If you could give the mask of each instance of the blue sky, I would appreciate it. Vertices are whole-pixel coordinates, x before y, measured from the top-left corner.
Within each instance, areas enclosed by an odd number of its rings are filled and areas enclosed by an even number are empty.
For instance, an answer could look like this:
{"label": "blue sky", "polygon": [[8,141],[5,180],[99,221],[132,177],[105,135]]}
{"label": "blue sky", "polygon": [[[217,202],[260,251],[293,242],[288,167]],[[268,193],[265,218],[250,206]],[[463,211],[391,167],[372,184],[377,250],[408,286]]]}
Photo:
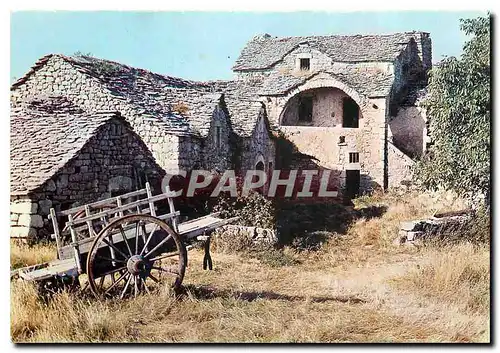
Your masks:
{"label": "blue sky", "polygon": [[418,12],[414,11],[398,12],[292,12],[286,13],[240,12],[79,12],[53,11],[49,12],[14,12],[11,16],[11,80],[24,75],[39,57],[51,53],[71,55],[77,51],[90,52],[94,56],[108,59],[160,73],[196,80],[227,79],[232,77],[231,67],[247,41],[257,34],[268,33],[274,36],[386,33],[417,30],[430,32],[433,43],[433,61],[438,61],[444,56],[459,56],[466,37],[459,29],[459,19],[475,17],[486,14],[481,12]]}

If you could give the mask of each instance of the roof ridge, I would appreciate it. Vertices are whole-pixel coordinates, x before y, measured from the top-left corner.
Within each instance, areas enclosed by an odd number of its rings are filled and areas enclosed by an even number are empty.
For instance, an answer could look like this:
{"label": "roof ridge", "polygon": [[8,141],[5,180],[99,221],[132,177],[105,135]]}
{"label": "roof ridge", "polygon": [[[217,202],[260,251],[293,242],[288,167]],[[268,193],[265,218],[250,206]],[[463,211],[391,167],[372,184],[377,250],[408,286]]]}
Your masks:
{"label": "roof ridge", "polygon": [[260,37],[251,39],[242,50],[233,67],[233,71],[260,70],[268,69],[279,62],[302,43],[308,42],[311,46],[320,51],[336,62],[366,62],[370,61],[385,62],[393,62],[403,49],[403,45],[409,43],[413,37],[416,41],[429,35],[427,32],[413,30],[415,31],[374,34],[339,34],[283,37]]}
{"label": "roof ridge", "polygon": [[385,37],[398,35],[405,34],[419,34],[430,33],[425,31],[417,30],[411,31],[396,32],[386,33],[369,33],[347,34],[332,34],[314,35],[292,36],[272,36],[263,38],[261,37],[258,38],[254,37],[250,41],[259,39],[260,41],[265,40],[277,40],[275,39],[281,40],[285,39],[290,40],[290,39],[313,38],[320,38],[343,37],[370,37],[374,36],[381,37]]}
{"label": "roof ridge", "polygon": [[131,70],[136,70],[154,76],[159,76],[168,80],[178,80],[193,84],[193,86],[197,85],[197,84],[201,86],[204,85],[204,81],[199,81],[187,79],[181,77],[173,76],[166,74],[150,71],[152,70],[141,68],[142,67],[132,66],[127,64],[112,60],[98,57],[82,55],[80,56],[69,56],[62,54],[52,54],[62,58],[71,64],[82,65],[86,64],[78,61],[77,57],[84,58],[88,61],[89,65],[92,61],[97,62],[104,62],[112,64],[124,68]]}

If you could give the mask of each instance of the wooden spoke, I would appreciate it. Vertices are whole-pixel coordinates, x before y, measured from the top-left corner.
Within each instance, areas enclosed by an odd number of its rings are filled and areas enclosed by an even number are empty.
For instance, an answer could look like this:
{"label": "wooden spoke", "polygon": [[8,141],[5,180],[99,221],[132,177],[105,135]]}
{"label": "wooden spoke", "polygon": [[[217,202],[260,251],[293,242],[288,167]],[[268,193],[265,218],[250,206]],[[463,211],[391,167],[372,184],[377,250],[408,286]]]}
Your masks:
{"label": "wooden spoke", "polygon": [[133,254],[127,240],[124,230],[122,225],[120,224],[119,228],[124,242],[126,245],[128,251],[131,257]]}
{"label": "wooden spoke", "polygon": [[177,276],[180,274],[176,271],[171,269],[161,268],[163,267],[156,267],[154,266],[151,268],[162,272],[168,273],[168,274]]}
{"label": "wooden spoke", "polygon": [[[142,235],[144,243],[146,243],[146,234],[147,236],[146,226],[144,222],[140,222],[141,224],[142,231]],[[146,245],[145,246],[146,248]]]}
{"label": "wooden spoke", "polygon": [[107,239],[103,238],[101,240],[110,247],[116,251],[123,256],[124,259],[128,259],[128,256],[126,255],[114,245],[106,240]]}
{"label": "wooden spoke", "polygon": [[105,276],[103,276],[100,278],[99,286],[101,289],[104,283]]}
{"label": "wooden spoke", "polygon": [[118,268],[117,268],[104,273],[102,276],[105,276],[109,274],[113,274],[120,271],[125,269],[126,271],[126,266]]}
{"label": "wooden spoke", "polygon": [[177,251],[175,252],[169,253],[158,256],[149,260],[152,262],[154,262],[162,259],[176,256],[180,254],[179,251]]}
{"label": "wooden spoke", "polygon": [[104,292],[104,294],[108,294],[113,288],[117,286],[119,282],[123,279],[124,281],[128,281],[125,278],[125,277],[130,274],[128,272],[124,272],[108,289]]}
{"label": "wooden spoke", "polygon": [[145,280],[141,277],[141,281],[142,281],[144,287],[148,294],[152,294],[151,293],[149,289],[146,284]]}
{"label": "wooden spoke", "polygon": [[107,260],[111,262],[126,263],[126,261],[124,260],[116,259],[115,257],[115,259],[107,257],[101,255],[97,255],[96,258],[99,259]]}
{"label": "wooden spoke", "polygon": [[135,241],[135,254],[138,254],[139,252],[139,222],[136,223]]}
{"label": "wooden spoke", "polygon": [[123,299],[124,295],[125,295],[129,285],[130,285],[131,280],[132,276],[129,276],[128,280],[127,281],[123,291],[122,292],[120,296],[120,299]]}
{"label": "wooden spoke", "polygon": [[154,282],[159,283],[160,281],[154,276],[150,273],[148,275]]}
{"label": "wooden spoke", "polygon": [[[158,226],[156,224],[155,227],[149,235],[140,254],[141,255],[143,255],[144,252],[147,251],[147,247],[151,239],[152,239],[153,233],[157,230]],[[145,229],[144,230],[145,232]]]}
{"label": "wooden spoke", "polygon": [[143,256],[146,258],[157,250],[163,245],[170,239],[172,238],[170,234],[166,237],[158,244],[151,250],[146,254]]}
{"label": "wooden spoke", "polygon": [[135,275],[137,276],[134,276],[134,297],[137,297],[139,291],[138,282],[137,280],[139,276]]}

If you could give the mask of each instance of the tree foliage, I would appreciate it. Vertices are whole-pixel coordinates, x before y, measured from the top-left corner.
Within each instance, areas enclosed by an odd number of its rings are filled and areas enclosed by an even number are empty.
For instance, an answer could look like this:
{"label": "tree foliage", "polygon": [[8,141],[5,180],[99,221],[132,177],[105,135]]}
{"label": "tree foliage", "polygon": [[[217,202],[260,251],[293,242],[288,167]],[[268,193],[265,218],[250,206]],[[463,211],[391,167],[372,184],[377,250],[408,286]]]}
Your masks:
{"label": "tree foliage", "polygon": [[417,169],[416,177],[426,187],[434,189],[440,186],[454,191],[463,196],[483,195],[489,204],[490,176],[490,117],[491,113],[490,98],[490,18],[488,16],[461,20],[461,28],[470,38],[464,45],[462,54],[459,58],[449,57],[443,60],[430,71],[428,91],[428,95],[423,104],[427,111],[430,137],[433,143]]}

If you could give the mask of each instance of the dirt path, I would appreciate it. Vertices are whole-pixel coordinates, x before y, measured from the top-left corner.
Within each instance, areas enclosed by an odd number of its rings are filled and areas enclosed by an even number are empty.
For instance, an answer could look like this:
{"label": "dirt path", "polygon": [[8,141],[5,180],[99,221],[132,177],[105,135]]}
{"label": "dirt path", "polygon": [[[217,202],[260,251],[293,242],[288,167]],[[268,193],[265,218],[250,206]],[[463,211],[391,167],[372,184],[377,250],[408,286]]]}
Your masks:
{"label": "dirt path", "polygon": [[[261,306],[273,308],[279,303],[284,305],[283,310],[295,311],[304,306],[309,308],[302,314],[291,314],[295,319],[306,323],[311,320],[310,325],[327,325],[333,320],[343,328],[352,326],[350,334],[342,336],[341,342],[348,338],[364,341],[434,341],[439,342],[476,341],[480,338],[487,340],[485,329],[488,325],[487,318],[479,314],[467,314],[448,303],[424,297],[419,293],[399,290],[391,284],[391,280],[423,265],[429,260],[423,255],[399,254],[390,255],[381,262],[366,263],[357,267],[349,267],[345,270],[325,267],[312,269],[305,264],[294,266],[274,268],[260,264],[257,260],[250,260],[234,255],[215,254],[216,270],[211,272],[198,270],[199,254],[191,257],[192,267],[188,270],[187,281],[197,288],[208,289],[209,294],[202,294],[200,299],[233,297],[239,301],[257,303]],[[316,315],[316,319],[310,319],[309,315]],[[327,335],[327,340],[334,336]]]}
{"label": "dirt path", "polygon": [[474,336],[482,336],[486,334],[484,328],[488,325],[483,315],[466,314],[452,305],[433,299],[423,297],[419,294],[398,290],[390,283],[392,279],[403,275],[410,271],[417,270],[419,266],[423,266],[429,260],[424,256],[398,256],[388,259],[388,263],[380,263],[358,268],[354,268],[344,272],[332,274],[324,273],[314,273],[304,274],[310,281],[309,286],[317,288],[317,290],[333,296],[349,298],[363,302],[365,307],[394,315],[401,318],[408,324],[417,327],[423,325],[441,331],[453,332],[458,340],[469,341],[471,332],[475,333]]}

